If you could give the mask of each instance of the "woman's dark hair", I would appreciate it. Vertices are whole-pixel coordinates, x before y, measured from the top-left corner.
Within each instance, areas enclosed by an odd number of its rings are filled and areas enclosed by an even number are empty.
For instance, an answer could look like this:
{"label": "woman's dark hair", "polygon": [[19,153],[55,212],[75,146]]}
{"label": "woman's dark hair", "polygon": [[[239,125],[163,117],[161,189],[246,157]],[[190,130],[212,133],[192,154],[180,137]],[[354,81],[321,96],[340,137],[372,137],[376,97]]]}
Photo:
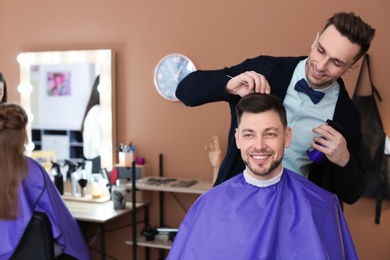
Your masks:
{"label": "woman's dark hair", "polygon": [[3,103],[7,102],[7,92],[6,81],[2,73],[0,71],[0,82],[2,82],[4,86],[3,93],[3,97],[1,101],[0,99],[0,103]]}
{"label": "woman's dark hair", "polygon": [[81,132],[83,132],[84,128],[84,122],[87,115],[90,109],[94,106],[100,104],[100,98],[99,96],[98,87],[100,83],[100,75],[98,75],[95,80],[92,88],[90,97],[85,111],[81,127]]}
{"label": "woman's dark hair", "polygon": [[19,216],[18,191],[19,184],[20,184],[27,174],[27,162],[24,157],[25,145],[27,142],[26,126],[28,122],[28,118],[24,109],[19,105],[8,103],[0,103],[0,156],[1,160],[0,165],[0,219],[15,219]]}

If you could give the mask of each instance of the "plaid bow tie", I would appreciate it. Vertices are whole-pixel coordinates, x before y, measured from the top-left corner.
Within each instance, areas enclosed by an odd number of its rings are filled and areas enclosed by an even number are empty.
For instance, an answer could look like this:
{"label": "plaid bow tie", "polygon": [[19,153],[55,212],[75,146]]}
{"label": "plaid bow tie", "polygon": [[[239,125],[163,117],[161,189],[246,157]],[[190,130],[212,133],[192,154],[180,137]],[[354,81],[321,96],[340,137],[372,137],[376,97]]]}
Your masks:
{"label": "plaid bow tie", "polygon": [[322,98],[324,97],[325,93],[320,91],[316,91],[309,87],[309,86],[305,79],[302,79],[298,81],[295,86],[295,90],[299,92],[303,92],[308,95],[314,104],[316,104],[321,101]]}

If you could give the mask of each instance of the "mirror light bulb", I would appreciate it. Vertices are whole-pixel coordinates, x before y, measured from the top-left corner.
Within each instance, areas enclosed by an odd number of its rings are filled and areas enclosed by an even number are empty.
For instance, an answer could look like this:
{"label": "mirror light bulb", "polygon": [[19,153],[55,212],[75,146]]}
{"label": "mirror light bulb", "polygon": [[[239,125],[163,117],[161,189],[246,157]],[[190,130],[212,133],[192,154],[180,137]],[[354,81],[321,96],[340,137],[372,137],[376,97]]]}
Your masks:
{"label": "mirror light bulb", "polygon": [[25,54],[21,53],[17,56],[17,60],[19,64],[22,64],[26,62],[27,58]]}
{"label": "mirror light bulb", "polygon": [[30,84],[20,84],[17,88],[18,92],[22,94],[27,93],[31,93],[33,90],[33,86]]}
{"label": "mirror light bulb", "polygon": [[35,144],[33,142],[29,142],[29,143],[25,145],[25,150],[29,151],[33,151],[35,148]]}

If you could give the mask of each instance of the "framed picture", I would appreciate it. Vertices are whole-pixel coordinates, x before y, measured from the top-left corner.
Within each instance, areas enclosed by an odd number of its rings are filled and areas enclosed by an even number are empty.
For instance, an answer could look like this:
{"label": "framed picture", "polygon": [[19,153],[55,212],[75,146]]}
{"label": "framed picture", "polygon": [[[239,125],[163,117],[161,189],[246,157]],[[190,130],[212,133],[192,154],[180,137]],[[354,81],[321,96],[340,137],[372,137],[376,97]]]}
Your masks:
{"label": "framed picture", "polygon": [[63,71],[59,72],[47,72],[47,95],[50,96],[70,96],[71,94],[71,75],[70,71]]}

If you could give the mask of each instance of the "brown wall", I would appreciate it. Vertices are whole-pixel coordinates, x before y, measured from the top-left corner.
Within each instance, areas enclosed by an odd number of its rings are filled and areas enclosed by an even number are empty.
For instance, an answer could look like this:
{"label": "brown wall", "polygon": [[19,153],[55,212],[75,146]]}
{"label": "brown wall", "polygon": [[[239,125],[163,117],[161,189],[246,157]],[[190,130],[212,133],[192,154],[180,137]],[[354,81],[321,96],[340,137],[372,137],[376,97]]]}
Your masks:
{"label": "brown wall", "polygon": [[[158,154],[163,152],[165,176],[211,179],[212,171],[207,154],[203,149],[208,139],[213,135],[218,135],[223,149],[225,149],[229,117],[228,106],[222,102],[195,108],[187,108],[179,102],[170,102],[160,97],[153,85],[153,72],[156,64],[165,55],[178,52],[190,57],[199,69],[213,69],[236,64],[247,58],[263,54],[278,55],[307,55],[316,35],[330,15],[339,11],[355,11],[378,30],[370,51],[374,82],[384,98],[379,105],[385,130],[390,131],[390,118],[384,111],[389,110],[390,91],[387,87],[387,63],[390,59],[389,2],[385,0],[357,1],[353,0],[314,1],[310,0],[280,1],[251,0],[245,1],[216,1],[202,0],[193,2],[176,0],[160,1],[134,1],[128,0],[106,1],[99,0],[67,1],[49,1],[45,0],[23,1],[4,0],[1,5],[0,24],[0,69],[8,80],[10,101],[20,101],[16,88],[19,78],[19,69],[16,57],[20,52],[32,51],[111,48],[116,53],[117,113],[117,139],[114,143],[133,141],[137,144],[137,153],[151,163],[154,175],[158,175]],[[358,250],[362,259],[390,259],[390,251],[387,244],[390,239],[390,202],[384,202],[381,225],[374,225],[374,215],[375,201],[368,199],[362,199],[352,206],[346,206],[345,214]],[[167,195],[166,225],[177,226],[185,213]],[[351,94],[358,74],[354,72],[345,77]],[[152,224],[158,224],[156,202],[152,207]],[[194,197],[178,196],[189,206]],[[125,247],[127,257],[131,250]]]}

